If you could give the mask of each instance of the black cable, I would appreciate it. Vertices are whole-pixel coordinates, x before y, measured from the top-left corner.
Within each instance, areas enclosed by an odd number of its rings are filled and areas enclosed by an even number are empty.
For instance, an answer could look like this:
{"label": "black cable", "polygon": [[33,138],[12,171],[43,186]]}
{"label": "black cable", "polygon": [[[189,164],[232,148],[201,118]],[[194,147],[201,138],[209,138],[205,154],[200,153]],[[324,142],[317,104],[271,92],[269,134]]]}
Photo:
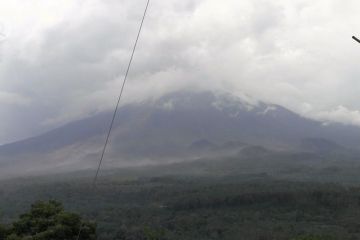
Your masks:
{"label": "black cable", "polygon": [[109,128],[105,143],[102,152],[98,167],[93,182],[93,186],[95,187],[104,157],[107,147],[111,133],[117,113],[120,104],[124,89],[127,79],[131,66],[136,49],[140,36],[143,25],[146,15],[150,0],[148,0],[140,26],[134,46],[132,52],[127,68],[126,73],[124,77],[123,82],[119,96],[116,104],[111,122]]}
{"label": "black cable", "polygon": [[[131,66],[137,46],[143,26],[147,12],[150,2],[150,0],[147,0],[147,2],[142,19],[135,42],[133,47],[131,56],[127,67],[125,76],[124,77],[122,85],[113,114],[107,134],[104,146],[102,150],[101,156],[99,162],[94,179],[92,185],[93,189],[95,189],[98,178],[101,168],[105,154],[109,141],[114,124],[115,120],[121,100],[123,94],[127,79]],[[78,237],[77,235],[77,240],[79,240],[83,228],[83,224],[82,224],[79,230]]]}
{"label": "black cable", "polygon": [[359,43],[360,43],[360,41],[357,37],[353,36],[352,35],[352,39],[353,39]]}

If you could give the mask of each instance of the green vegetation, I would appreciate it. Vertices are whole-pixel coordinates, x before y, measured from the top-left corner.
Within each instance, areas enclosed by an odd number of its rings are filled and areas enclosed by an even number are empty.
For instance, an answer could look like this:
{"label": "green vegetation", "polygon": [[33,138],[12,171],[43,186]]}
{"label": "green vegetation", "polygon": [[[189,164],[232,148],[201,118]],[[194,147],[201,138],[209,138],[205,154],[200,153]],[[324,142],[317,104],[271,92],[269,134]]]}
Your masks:
{"label": "green vegetation", "polygon": [[[263,153],[248,158],[236,158],[203,160],[163,166],[106,171],[102,171],[95,193],[90,184],[93,176],[93,171],[39,178],[18,179],[0,182],[0,221],[5,226],[0,226],[0,240],[11,237],[23,237],[39,232],[29,229],[24,232],[16,230],[16,226],[30,226],[34,219],[33,210],[50,203],[35,204],[28,214],[17,216],[28,211],[29,206],[38,200],[47,201],[54,199],[64,204],[64,208],[78,215],[68,215],[63,222],[63,209],[55,222],[47,222],[43,232],[56,232],[59,224],[71,236],[79,226],[79,215],[96,223],[98,239],[105,240],[290,240],[360,240],[360,184],[359,167],[349,162],[333,159],[325,162],[308,154],[292,155],[281,153],[269,156]],[[95,225],[88,223],[89,234],[93,232]],[[54,201],[50,209],[62,209]],[[72,238],[63,236],[57,239],[67,240]]]}
{"label": "green vegetation", "polygon": [[321,236],[317,235],[307,235],[305,236],[300,236],[296,238],[292,239],[293,240],[333,240],[334,238],[330,236],[325,235]]}
{"label": "green vegetation", "polygon": [[43,202],[39,201],[32,205],[29,212],[21,215],[20,218],[8,226],[0,225],[0,239],[9,240],[66,240],[76,239],[78,235],[80,227],[82,228],[81,236],[80,239],[85,240],[92,240],[96,239],[96,226],[92,223],[82,221],[79,215],[73,213],[65,212],[62,206],[59,202],[53,201]]}
{"label": "green vegetation", "polygon": [[[0,196],[0,207],[3,213],[3,223],[10,223],[15,220],[12,229],[17,236],[30,235],[37,231],[28,229],[24,232],[20,226],[28,226],[36,214],[38,208],[43,209],[44,202],[33,205],[32,210],[17,220],[17,215],[25,210],[35,199],[56,199],[64,203],[66,208],[88,219],[96,220],[99,239],[110,240],[181,240],[199,239],[250,240],[349,240],[360,239],[360,188],[329,184],[309,182],[295,182],[270,178],[264,174],[258,175],[211,177],[167,176],[126,180],[119,178],[117,174],[103,176],[95,194],[91,189],[88,179],[78,179],[54,182],[39,180],[29,183],[25,181],[4,183]],[[65,214],[57,204],[52,204],[50,208],[52,213],[62,213],[56,221],[71,235],[78,229],[79,221],[78,215]],[[45,232],[58,230],[57,224],[48,221]],[[1,227],[0,235],[8,230]],[[95,226],[89,224],[89,230]],[[52,238],[56,239],[72,239],[70,238]]]}

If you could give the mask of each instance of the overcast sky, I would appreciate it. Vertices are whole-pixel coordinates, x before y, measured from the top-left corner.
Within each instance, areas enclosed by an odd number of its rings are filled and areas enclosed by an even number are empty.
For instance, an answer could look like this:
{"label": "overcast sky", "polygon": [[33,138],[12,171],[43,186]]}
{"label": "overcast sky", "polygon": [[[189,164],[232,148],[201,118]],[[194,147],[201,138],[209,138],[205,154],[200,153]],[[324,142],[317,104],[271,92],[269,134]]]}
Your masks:
{"label": "overcast sky", "polygon": [[[126,101],[140,100],[151,96],[189,87],[193,88],[231,91],[237,94],[246,94],[260,100],[282,105],[305,116],[326,121],[333,121],[360,125],[360,46],[351,39],[352,35],[360,35],[360,2],[356,0],[212,0],[152,0],[124,97]],[[0,144],[34,135],[65,123],[111,107],[118,93],[128,58],[145,5],[147,0],[13,0],[0,2]]]}

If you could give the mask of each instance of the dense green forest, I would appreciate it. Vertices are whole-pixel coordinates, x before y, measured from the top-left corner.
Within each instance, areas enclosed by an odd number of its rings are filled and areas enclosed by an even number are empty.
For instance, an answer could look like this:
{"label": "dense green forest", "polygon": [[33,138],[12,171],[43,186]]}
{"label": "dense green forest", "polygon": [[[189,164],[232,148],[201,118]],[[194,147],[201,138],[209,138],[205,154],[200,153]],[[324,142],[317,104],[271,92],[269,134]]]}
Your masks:
{"label": "dense green forest", "polygon": [[10,224],[4,225],[0,225],[0,239],[9,240],[47,240],[51,239],[54,240],[75,239],[78,235],[80,240],[96,240],[96,225],[87,221],[83,221],[79,215],[64,211],[61,203],[51,200],[47,202],[43,202],[39,201],[33,204],[29,212],[21,215],[19,219]]}
{"label": "dense green forest", "polygon": [[[91,184],[94,171],[87,171],[39,177],[32,177],[0,181],[0,221],[4,229],[13,229],[13,224],[22,220],[22,214],[31,212],[33,204],[39,201],[55,200],[62,203],[65,210],[82,218],[89,223],[96,222],[97,238],[103,240],[208,240],[212,239],[239,240],[349,240],[360,239],[360,189],[359,164],[341,155],[319,156],[309,154],[271,153],[255,147],[245,158],[233,157],[223,159],[201,159],[191,162],[185,162],[159,166],[109,170],[102,170],[95,192]],[[65,239],[77,239],[69,237]]]}
{"label": "dense green forest", "polygon": [[3,224],[8,225],[18,220],[18,215],[28,211],[32,203],[38,200],[56,199],[64,204],[65,209],[79,214],[86,219],[97,222],[98,239],[124,239],[128,240],[143,239],[177,239],[181,240],[194,239],[239,239],[256,240],[275,239],[279,240],[318,239],[360,239],[360,187],[335,184],[279,180],[263,174],[224,176],[171,176],[143,177],[124,179],[118,174],[112,173],[102,177],[95,193],[91,188],[87,177],[68,176],[58,180],[49,180],[49,178],[25,179],[13,181],[3,181],[0,197],[0,205]]}

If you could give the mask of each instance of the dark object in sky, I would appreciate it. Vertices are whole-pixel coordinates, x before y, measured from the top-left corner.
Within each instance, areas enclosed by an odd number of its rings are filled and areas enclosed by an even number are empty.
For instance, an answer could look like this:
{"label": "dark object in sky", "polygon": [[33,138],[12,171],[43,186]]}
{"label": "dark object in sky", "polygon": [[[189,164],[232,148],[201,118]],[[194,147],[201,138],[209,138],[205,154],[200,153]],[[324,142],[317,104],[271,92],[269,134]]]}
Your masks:
{"label": "dark object in sky", "polygon": [[354,36],[352,36],[353,39],[359,43],[360,43],[360,40]]}

